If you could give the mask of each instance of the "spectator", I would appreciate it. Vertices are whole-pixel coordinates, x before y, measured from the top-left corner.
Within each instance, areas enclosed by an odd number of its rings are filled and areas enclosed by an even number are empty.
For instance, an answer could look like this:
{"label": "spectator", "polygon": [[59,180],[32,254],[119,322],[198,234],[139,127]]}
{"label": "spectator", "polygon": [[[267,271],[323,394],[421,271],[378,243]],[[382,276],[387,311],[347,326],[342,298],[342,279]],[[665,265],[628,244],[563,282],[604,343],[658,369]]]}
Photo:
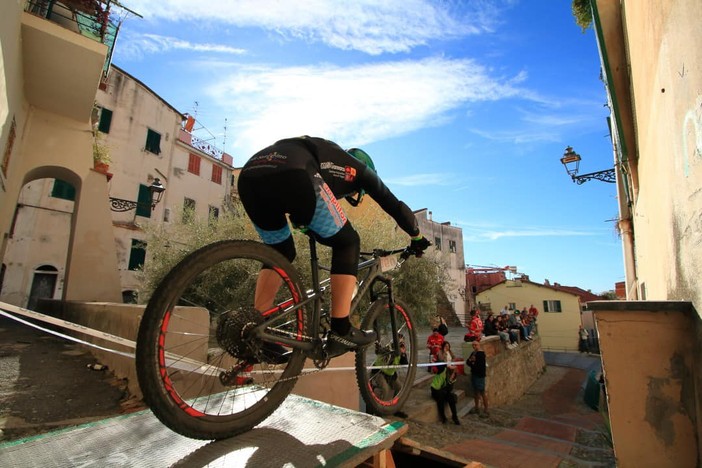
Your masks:
{"label": "spectator", "polygon": [[450,370],[445,366],[442,371],[436,374],[432,380],[430,387],[431,395],[436,402],[439,417],[442,424],[446,424],[447,418],[445,414],[445,408],[447,402],[452,415],[452,421],[457,425],[461,425],[458,418],[456,405],[457,401],[457,397],[453,390],[453,384],[455,380],[455,374],[450,374]]}
{"label": "spectator", "polygon": [[405,343],[400,341],[400,355],[396,356],[391,352],[383,354],[381,352],[377,357],[373,365],[378,367],[389,366],[382,369],[374,369],[371,374],[371,382],[374,392],[380,399],[389,400],[400,391],[401,387],[398,381],[397,370],[394,366],[401,365],[408,365]]}
{"label": "spectator", "polygon": [[516,331],[517,334],[520,335],[520,332],[521,324],[518,318],[518,314],[514,313],[508,315],[508,328],[511,330]]}
{"label": "spectator", "polygon": [[449,371],[449,378],[455,381],[456,377],[456,366],[453,364],[449,364],[453,362],[455,357],[452,352],[450,342],[444,341],[441,346],[441,348],[437,355],[437,362],[442,363],[447,363],[447,364],[438,366],[438,372],[442,372],[445,367],[448,367]]}
{"label": "spectator", "polygon": [[532,333],[535,334],[538,332],[537,327],[537,318],[539,314],[538,309],[532,304],[529,309],[529,315],[531,319],[532,329]]}
{"label": "spectator", "polygon": [[[466,363],[471,370],[471,384],[474,395],[474,407],[470,413],[477,414],[483,418],[489,417],[488,399],[485,391],[486,385],[486,373],[487,365],[485,352],[481,350],[481,345],[479,341],[472,342],[473,351],[466,361]],[[480,403],[481,399],[483,404],[483,413],[480,412]]]}
{"label": "spectator", "polygon": [[470,322],[468,326],[468,332],[464,337],[464,341],[469,342],[474,341],[478,341],[481,339],[483,331],[483,324],[478,310],[471,310],[471,318]]}
{"label": "spectator", "polygon": [[519,331],[516,325],[516,321],[513,321],[513,315],[502,316],[502,322],[509,334],[511,343],[513,343],[514,347],[518,346]]}
{"label": "spectator", "polygon": [[498,334],[496,324],[496,318],[492,312],[488,312],[484,325],[483,334],[486,336],[493,336]]}
{"label": "spectator", "polygon": [[440,334],[445,337],[448,333],[448,327],[445,319],[439,315],[438,316],[437,314],[438,324],[437,328]]}
{"label": "spectator", "polygon": [[[437,362],[437,355],[441,349],[441,347],[444,341],[444,337],[440,334],[438,328],[434,328],[431,335],[427,338],[427,349],[429,350],[430,358],[430,362]],[[437,368],[435,366],[428,367],[428,372],[436,372]]]}
{"label": "spectator", "polygon": [[507,305],[506,304],[500,312],[501,317],[502,316],[505,315],[509,315],[509,309]]}
{"label": "spectator", "polygon": [[589,335],[588,330],[584,329],[582,325],[580,325],[579,328],[579,350],[582,354],[584,352],[589,353],[589,346],[588,339]]}
{"label": "spectator", "polygon": [[498,316],[495,323],[497,330],[498,334],[502,342],[507,349],[512,349],[517,347],[517,337],[516,333],[512,334],[508,327],[507,320],[507,316]]}

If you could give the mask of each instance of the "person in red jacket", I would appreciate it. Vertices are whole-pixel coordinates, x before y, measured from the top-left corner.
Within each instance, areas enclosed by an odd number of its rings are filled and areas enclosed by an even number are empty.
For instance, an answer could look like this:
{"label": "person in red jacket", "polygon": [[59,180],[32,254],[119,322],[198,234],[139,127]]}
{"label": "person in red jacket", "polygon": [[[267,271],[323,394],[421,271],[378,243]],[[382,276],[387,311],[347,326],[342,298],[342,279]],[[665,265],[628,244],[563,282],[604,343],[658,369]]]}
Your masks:
{"label": "person in red jacket", "polygon": [[[444,342],[444,336],[440,334],[438,328],[434,328],[431,335],[427,339],[427,348],[430,354],[430,362],[436,362],[438,353],[439,353]],[[429,373],[430,372],[436,373],[437,367],[432,365],[429,369]]]}
{"label": "person in red jacket", "polygon": [[478,310],[471,310],[471,320],[468,326],[468,332],[464,337],[464,341],[469,342],[475,341],[479,341],[482,337],[483,327],[483,323]]}

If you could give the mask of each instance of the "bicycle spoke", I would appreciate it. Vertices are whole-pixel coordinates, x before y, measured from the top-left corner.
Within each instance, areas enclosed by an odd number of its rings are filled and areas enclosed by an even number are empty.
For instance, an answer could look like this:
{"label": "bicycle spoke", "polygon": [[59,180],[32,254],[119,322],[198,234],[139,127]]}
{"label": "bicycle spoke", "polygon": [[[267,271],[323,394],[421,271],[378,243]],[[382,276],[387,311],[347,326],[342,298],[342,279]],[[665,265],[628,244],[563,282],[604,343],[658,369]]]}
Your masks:
{"label": "bicycle spoke", "polygon": [[[162,390],[149,392],[149,401],[155,414],[172,429],[192,437],[209,438],[234,434],[270,413],[289,392],[304,363],[301,350],[293,350],[288,363],[277,364],[280,346],[273,343],[276,337],[298,340],[307,339],[304,309],[294,309],[294,304],[302,300],[296,280],[283,276],[283,284],[273,302],[275,306],[263,314],[254,308],[254,297],[258,272],[278,261],[275,252],[261,244],[231,241],[223,249],[204,248],[188,257],[165,278],[149,304],[144,316],[150,315],[148,332],[152,351],[137,352],[140,383],[145,380],[144,388],[156,386]],[[259,328],[269,337],[266,342],[257,338]],[[273,267],[278,274],[287,275],[285,268]],[[248,255],[247,247],[253,249],[255,255]]]}

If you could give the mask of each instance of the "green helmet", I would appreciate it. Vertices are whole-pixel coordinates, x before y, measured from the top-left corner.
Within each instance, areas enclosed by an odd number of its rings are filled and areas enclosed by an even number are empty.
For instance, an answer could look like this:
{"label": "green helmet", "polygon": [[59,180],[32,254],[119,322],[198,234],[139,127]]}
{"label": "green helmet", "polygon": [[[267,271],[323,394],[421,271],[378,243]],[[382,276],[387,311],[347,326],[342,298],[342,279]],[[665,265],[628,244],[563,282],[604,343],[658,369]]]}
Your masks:
{"label": "green helmet", "polygon": [[370,156],[366,152],[361,149],[357,148],[352,148],[347,150],[347,152],[356,159],[363,163],[375,172],[376,172],[375,166]]}
{"label": "green helmet", "polygon": [[[363,163],[374,172],[376,172],[375,166],[372,159],[366,152],[361,149],[357,148],[353,148],[346,150],[351,156]],[[365,190],[361,189],[357,194],[356,197],[348,196],[344,198],[353,206],[358,206],[362,199],[365,194]]]}

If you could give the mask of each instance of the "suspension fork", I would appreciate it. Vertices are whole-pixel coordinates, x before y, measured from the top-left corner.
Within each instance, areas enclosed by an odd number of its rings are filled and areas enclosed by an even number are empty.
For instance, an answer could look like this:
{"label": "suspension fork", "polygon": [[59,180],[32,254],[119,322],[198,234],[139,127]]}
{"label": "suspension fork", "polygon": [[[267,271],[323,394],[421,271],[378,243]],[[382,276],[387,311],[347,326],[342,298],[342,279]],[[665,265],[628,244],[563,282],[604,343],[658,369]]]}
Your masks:
{"label": "suspension fork", "polygon": [[392,279],[381,275],[379,275],[374,280],[382,283],[387,287],[388,305],[388,313],[390,314],[390,318],[393,341],[393,353],[395,357],[400,356],[400,344],[397,325],[396,310],[393,291]]}

